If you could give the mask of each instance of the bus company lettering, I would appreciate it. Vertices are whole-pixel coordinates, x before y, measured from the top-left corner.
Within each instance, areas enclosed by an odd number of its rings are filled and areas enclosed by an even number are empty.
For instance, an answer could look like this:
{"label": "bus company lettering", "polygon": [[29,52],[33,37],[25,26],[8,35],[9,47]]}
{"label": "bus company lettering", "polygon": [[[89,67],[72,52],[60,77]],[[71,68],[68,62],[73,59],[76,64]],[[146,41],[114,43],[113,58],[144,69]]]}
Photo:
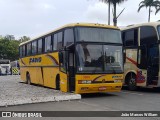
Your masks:
{"label": "bus company lettering", "polygon": [[29,63],[29,64],[34,63],[40,63],[42,59],[43,58],[40,57],[36,58],[30,58]]}

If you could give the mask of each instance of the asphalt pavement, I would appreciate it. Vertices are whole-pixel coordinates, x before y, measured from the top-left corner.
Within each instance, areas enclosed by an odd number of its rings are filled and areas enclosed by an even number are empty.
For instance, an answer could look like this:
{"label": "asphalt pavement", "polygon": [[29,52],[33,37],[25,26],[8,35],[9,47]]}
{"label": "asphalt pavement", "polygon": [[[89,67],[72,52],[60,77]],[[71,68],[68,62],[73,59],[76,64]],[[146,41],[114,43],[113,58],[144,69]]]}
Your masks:
{"label": "asphalt pavement", "polygon": [[[56,102],[38,103],[21,105],[2,107],[0,107],[0,111],[125,111],[150,111],[148,112],[156,111],[160,111],[160,90],[158,89],[146,89],[142,88],[136,91],[130,91],[125,88],[120,92],[108,93],[84,94],[82,95],[82,99],[78,100],[60,101]],[[82,117],[65,117],[57,117],[51,118],[46,118],[0,118],[0,120],[8,120],[13,119],[17,120],[21,119],[25,120],[63,120],[61,119],[70,120],[76,120],[74,119],[83,120],[98,120],[96,119],[103,120],[111,120],[109,119],[116,120],[138,120],[136,119],[145,120],[160,120],[160,118],[156,117],[125,117],[106,117]]]}
{"label": "asphalt pavement", "polygon": [[[129,91],[125,89],[124,88],[121,92],[117,93],[108,93],[88,94],[83,94],[81,100],[70,101],[54,102],[42,103],[32,104],[20,105],[16,106],[0,107],[0,111],[159,111],[160,109],[160,92],[159,90],[151,89],[141,89],[137,91]],[[116,120],[116,119],[120,120],[127,119],[127,120],[131,119],[135,120],[140,119],[156,120],[160,119],[160,118],[155,117],[143,118],[144,117],[136,118],[123,118],[125,117],[118,118],[114,117],[110,118],[105,118],[99,117],[101,118],[93,118],[95,119],[109,119]],[[86,118],[82,117],[84,118],[76,118],[77,119],[86,119],[88,120],[93,119],[90,117]],[[65,118],[56,117],[58,118],[53,118],[56,120],[60,120]],[[67,116],[66,120],[70,120],[75,118],[70,118],[68,117]],[[52,118],[44,118],[47,120],[54,119]],[[34,118],[29,118],[32,119]]]}

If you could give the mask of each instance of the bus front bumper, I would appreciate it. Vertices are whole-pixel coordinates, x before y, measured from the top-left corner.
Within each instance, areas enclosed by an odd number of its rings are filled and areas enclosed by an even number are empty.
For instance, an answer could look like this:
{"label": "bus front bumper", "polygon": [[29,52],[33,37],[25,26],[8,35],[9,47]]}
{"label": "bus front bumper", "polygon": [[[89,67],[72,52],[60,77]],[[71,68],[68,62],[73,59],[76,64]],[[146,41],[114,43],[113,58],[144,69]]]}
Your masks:
{"label": "bus front bumper", "polygon": [[122,87],[122,83],[111,83],[107,84],[77,84],[75,93],[79,94],[84,93],[94,93],[109,92],[120,92]]}

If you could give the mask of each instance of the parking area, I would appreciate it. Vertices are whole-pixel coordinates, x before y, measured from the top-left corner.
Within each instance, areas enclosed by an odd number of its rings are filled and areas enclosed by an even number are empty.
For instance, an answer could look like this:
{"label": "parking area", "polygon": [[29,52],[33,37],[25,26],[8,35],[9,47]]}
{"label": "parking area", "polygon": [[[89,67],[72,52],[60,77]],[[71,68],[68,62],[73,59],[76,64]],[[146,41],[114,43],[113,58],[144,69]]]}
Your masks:
{"label": "parking area", "polygon": [[77,94],[69,93],[64,93],[53,89],[42,87],[43,86],[29,85],[24,83],[20,80],[20,76],[18,75],[9,75],[7,76],[0,76],[0,106],[16,105],[32,103],[37,103],[53,101],[59,101],[70,100],[74,100],[81,99],[81,95]]}

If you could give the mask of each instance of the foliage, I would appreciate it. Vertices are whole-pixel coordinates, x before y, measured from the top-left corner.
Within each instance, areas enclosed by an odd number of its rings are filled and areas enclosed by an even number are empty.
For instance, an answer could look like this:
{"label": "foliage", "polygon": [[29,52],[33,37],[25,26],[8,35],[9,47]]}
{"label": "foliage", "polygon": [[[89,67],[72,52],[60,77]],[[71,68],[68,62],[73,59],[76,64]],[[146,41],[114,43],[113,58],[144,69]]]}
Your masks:
{"label": "foliage", "polygon": [[29,40],[30,38],[26,36],[20,37],[24,39],[16,40],[10,40],[10,39],[6,37],[2,37],[1,35],[0,40],[0,59],[8,59],[12,61],[20,59],[19,58],[19,44],[22,42]]}
{"label": "foliage", "polygon": [[123,3],[124,2],[128,0],[99,0],[102,2],[107,3],[111,2],[109,3],[113,4],[114,9],[113,14],[113,18],[114,26],[117,26],[117,18],[116,11],[117,13],[116,9],[116,5],[119,4]]}
{"label": "foliage", "polygon": [[160,11],[160,6],[156,8],[155,16],[159,11]]}
{"label": "foliage", "polygon": [[24,36],[19,39],[20,42],[24,42],[30,40],[30,37]]}
{"label": "foliage", "polygon": [[143,0],[145,1],[141,1],[139,5],[138,12],[143,8],[145,7],[150,9],[149,10],[148,22],[150,22],[151,6],[152,8],[153,6],[156,10],[155,14],[156,14],[160,11],[159,7],[160,9],[160,1],[158,0]]}

